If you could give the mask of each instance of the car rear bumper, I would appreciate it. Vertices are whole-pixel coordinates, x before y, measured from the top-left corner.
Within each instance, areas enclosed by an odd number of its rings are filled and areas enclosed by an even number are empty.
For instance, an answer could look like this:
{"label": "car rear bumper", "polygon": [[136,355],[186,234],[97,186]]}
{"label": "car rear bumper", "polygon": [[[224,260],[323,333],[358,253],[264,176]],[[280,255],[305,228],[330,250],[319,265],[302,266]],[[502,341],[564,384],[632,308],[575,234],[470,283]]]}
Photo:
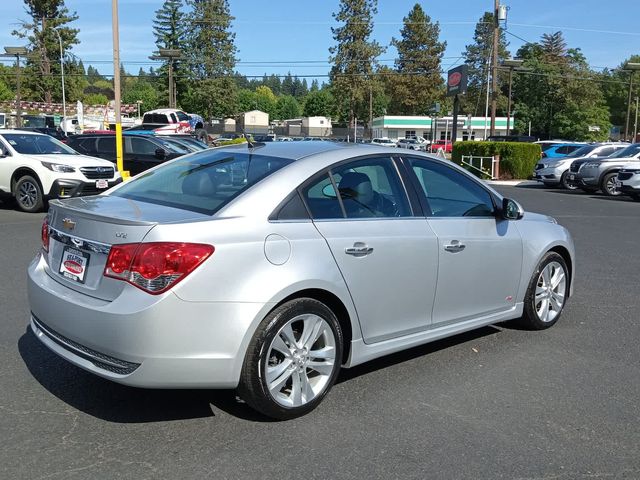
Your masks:
{"label": "car rear bumper", "polygon": [[100,376],[127,385],[149,388],[233,388],[237,386],[246,348],[256,325],[270,308],[271,304],[257,303],[207,302],[186,302],[170,292],[155,297],[128,285],[114,301],[105,301],[77,292],[57,282],[46,272],[43,258],[39,253],[28,269],[28,294],[31,313],[31,329],[44,345],[71,363]]}

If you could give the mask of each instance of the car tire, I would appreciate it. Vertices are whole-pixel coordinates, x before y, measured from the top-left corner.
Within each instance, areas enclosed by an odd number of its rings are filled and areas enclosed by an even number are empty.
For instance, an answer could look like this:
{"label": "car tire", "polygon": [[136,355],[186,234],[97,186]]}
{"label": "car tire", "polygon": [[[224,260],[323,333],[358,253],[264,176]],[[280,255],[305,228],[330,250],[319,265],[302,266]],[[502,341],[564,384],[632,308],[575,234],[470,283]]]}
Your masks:
{"label": "car tire", "polygon": [[561,175],[560,183],[562,187],[563,188],[567,190],[573,191],[578,189],[578,186],[574,183],[570,182],[568,179],[569,172],[567,171]]}
{"label": "car tire", "polygon": [[619,196],[622,192],[615,187],[615,180],[617,176],[617,173],[609,173],[603,176],[601,183],[601,188],[602,193],[608,196]]}
{"label": "car tire", "polygon": [[19,178],[15,185],[14,191],[16,203],[21,210],[25,212],[32,213],[42,211],[44,204],[44,200],[42,190],[38,181],[33,176],[26,175],[20,178]]}
{"label": "car tire", "polygon": [[342,359],[343,334],[335,314],[323,303],[311,298],[299,298],[285,303],[274,310],[262,321],[249,344],[242,369],[239,387],[239,396],[250,406],[266,416],[281,420],[291,419],[304,415],[317,407],[332,387],[338,375]]}
{"label": "car tire", "polygon": [[519,319],[520,326],[532,330],[540,330],[548,328],[554,325],[560,317],[568,296],[570,282],[569,271],[565,261],[562,256],[555,252],[548,252],[539,263],[531,278],[525,295],[523,316]]}

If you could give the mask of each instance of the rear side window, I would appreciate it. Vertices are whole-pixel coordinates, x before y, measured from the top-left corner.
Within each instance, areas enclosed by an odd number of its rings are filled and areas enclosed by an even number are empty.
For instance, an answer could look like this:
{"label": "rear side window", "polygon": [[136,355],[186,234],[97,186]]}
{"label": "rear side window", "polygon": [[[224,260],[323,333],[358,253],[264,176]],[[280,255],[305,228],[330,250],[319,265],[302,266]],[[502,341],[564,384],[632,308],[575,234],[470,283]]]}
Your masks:
{"label": "rear side window", "polygon": [[72,148],[81,153],[88,154],[92,154],[96,153],[96,141],[95,137],[91,138],[76,138],[69,144]]}
{"label": "rear side window", "polygon": [[325,175],[307,187],[303,191],[303,196],[314,219],[331,219],[344,218],[344,216],[337,193],[331,180],[328,175]]}
{"label": "rear side window", "polygon": [[290,159],[264,156],[243,152],[223,150],[204,151],[183,157],[152,171],[145,172],[112,193],[112,195],[154,204],[162,205],[212,215],[241,194],[264,178],[290,163]]}

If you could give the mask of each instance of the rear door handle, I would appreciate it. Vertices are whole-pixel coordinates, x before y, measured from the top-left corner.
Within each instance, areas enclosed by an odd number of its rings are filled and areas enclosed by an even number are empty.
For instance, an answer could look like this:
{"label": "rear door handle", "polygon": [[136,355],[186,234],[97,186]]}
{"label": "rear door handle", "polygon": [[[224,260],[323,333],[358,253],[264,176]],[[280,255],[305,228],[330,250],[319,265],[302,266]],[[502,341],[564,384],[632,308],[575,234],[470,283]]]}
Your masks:
{"label": "rear door handle", "polygon": [[456,253],[461,251],[465,249],[466,245],[461,243],[457,240],[452,240],[450,244],[444,246],[445,250],[452,253]]}
{"label": "rear door handle", "polygon": [[372,253],[374,249],[372,247],[368,247],[365,243],[359,242],[355,242],[353,247],[349,247],[345,248],[345,253],[349,255],[358,256],[364,256],[368,255]]}

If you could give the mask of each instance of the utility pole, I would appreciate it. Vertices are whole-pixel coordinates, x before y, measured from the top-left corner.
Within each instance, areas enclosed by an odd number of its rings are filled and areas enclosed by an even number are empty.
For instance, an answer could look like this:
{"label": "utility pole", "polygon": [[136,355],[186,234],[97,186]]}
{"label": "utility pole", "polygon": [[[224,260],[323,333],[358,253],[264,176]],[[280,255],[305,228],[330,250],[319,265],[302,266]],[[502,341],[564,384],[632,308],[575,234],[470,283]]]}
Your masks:
{"label": "utility pole", "polygon": [[4,47],[6,54],[2,54],[0,56],[15,57],[16,59],[16,127],[22,127],[21,108],[21,78],[20,57],[28,55],[28,49],[25,47],[9,47]]}
{"label": "utility pole", "polygon": [[494,0],[494,20],[493,43],[492,70],[491,93],[491,113],[490,132],[490,136],[495,135],[496,111],[497,109],[497,75],[498,71],[499,37],[500,33],[499,20],[499,0]]}
{"label": "utility pole", "polygon": [[60,34],[58,30],[54,29],[58,37],[60,50],[60,59],[61,77],[62,91],[63,113],[63,130],[66,136],[67,133],[66,130],[66,100],[65,91],[64,68],[64,63],[62,43]]}
{"label": "utility pole", "polygon": [[120,69],[119,44],[119,31],[118,8],[118,0],[112,0],[112,20],[113,42],[113,57],[114,79],[114,91],[116,139],[116,162],[118,171],[122,174],[124,169],[123,164],[123,151],[122,134],[121,111],[121,92]]}
{"label": "utility pole", "polygon": [[182,58],[182,53],[180,49],[168,48],[159,48],[159,54],[148,57],[153,60],[167,60],[168,66],[168,78],[169,108],[176,108],[177,101],[176,86],[173,77],[173,62]]}
{"label": "utility pole", "polygon": [[625,140],[630,140],[630,118],[632,98],[633,84],[633,79],[634,71],[640,70],[640,63],[627,62],[622,70],[629,71],[629,82],[628,99],[626,120],[625,127]]}
{"label": "utility pole", "polygon": [[638,114],[639,98],[637,95],[635,98],[636,103],[635,107],[635,114],[634,129],[634,133],[632,141],[634,144],[637,140],[638,130]]}

